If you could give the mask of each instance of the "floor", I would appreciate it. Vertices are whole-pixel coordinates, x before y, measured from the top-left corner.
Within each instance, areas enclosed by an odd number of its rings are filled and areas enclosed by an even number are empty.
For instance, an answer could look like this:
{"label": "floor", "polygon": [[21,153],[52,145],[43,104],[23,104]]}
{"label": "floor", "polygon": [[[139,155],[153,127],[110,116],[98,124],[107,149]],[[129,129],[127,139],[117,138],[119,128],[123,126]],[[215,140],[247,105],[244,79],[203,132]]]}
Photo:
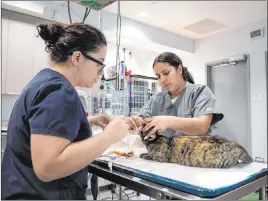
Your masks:
{"label": "floor", "polygon": [[[154,200],[154,199],[142,194],[139,197],[134,191],[130,190],[125,191],[125,193],[129,196],[127,197],[124,193],[123,196],[123,200]],[[112,199],[112,195],[111,191],[108,190],[106,191],[101,192],[98,198],[98,200],[119,200],[117,195],[115,193]],[[258,193],[252,193],[240,199],[241,200],[259,200],[259,196]],[[87,200],[93,200],[93,199],[92,195],[88,195],[90,196],[87,196]]]}
{"label": "floor", "polygon": [[[123,197],[122,200],[156,200],[154,199],[149,197],[145,195],[141,194],[138,197],[135,191],[130,190],[126,190],[125,192],[126,194],[123,193]],[[101,192],[99,195],[98,200],[119,200],[118,197],[118,192],[116,195],[115,193],[113,197],[112,198],[112,194],[110,190],[108,190]],[[259,200],[259,194],[257,193],[252,193],[240,199],[241,200]],[[87,196],[87,200],[93,200],[93,199],[92,195],[88,195],[90,196]]]}
{"label": "floor", "polygon": [[[136,192],[132,190],[125,190],[124,191],[124,186],[123,189],[122,200],[156,200],[145,195],[141,194],[138,197]],[[118,186],[115,190],[114,196],[111,191],[112,190],[106,190],[101,192],[99,195],[97,200],[119,200],[118,193],[119,195]],[[259,194],[258,192],[254,192],[240,199],[241,200],[259,200]],[[93,200],[93,199],[92,195],[88,195],[87,198],[87,200]]]}
{"label": "floor", "polygon": [[[141,194],[138,196],[137,197],[137,193],[132,190],[125,190],[123,194],[122,195],[122,200],[155,200],[145,195]],[[106,190],[108,191],[104,191],[99,194],[98,200],[119,200],[118,193],[118,191],[112,196],[111,190]],[[90,196],[87,196],[87,200],[93,200],[93,199],[92,195],[88,195]]]}
{"label": "floor", "polygon": [[259,193],[252,193],[240,199],[241,200],[259,200]]}

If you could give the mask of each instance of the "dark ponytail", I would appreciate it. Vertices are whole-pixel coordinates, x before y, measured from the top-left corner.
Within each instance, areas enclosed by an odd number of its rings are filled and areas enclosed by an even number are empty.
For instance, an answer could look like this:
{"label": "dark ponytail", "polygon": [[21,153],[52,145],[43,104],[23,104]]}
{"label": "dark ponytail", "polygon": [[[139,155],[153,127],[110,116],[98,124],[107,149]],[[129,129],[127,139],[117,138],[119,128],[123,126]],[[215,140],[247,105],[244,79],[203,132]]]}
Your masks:
{"label": "dark ponytail", "polygon": [[156,63],[160,62],[167,63],[177,69],[178,69],[180,64],[182,67],[182,76],[184,80],[190,83],[194,84],[194,80],[191,74],[188,70],[187,67],[183,67],[182,61],[181,60],[176,54],[169,52],[165,52],[161,54],[154,60],[153,67],[154,67]]}
{"label": "dark ponytail", "polygon": [[182,70],[182,75],[184,80],[190,83],[194,84],[195,83],[191,73],[189,72],[187,67],[183,67]]}

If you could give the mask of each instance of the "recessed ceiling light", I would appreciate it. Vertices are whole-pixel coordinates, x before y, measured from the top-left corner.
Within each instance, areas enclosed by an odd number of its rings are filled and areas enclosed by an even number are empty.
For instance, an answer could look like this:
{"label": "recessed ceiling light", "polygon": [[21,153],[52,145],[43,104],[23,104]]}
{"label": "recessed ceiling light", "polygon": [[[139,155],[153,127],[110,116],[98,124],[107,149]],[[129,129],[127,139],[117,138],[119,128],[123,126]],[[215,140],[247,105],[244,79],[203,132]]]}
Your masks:
{"label": "recessed ceiling light", "polygon": [[147,17],[148,15],[148,13],[146,12],[141,12],[137,15],[140,17]]}

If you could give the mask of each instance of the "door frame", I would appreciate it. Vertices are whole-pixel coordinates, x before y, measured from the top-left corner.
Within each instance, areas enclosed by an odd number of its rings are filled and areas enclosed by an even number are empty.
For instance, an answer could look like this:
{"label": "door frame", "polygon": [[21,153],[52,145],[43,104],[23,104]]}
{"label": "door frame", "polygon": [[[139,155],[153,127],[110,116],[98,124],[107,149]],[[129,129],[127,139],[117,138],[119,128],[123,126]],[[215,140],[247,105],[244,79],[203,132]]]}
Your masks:
{"label": "door frame", "polygon": [[[268,52],[266,49],[265,53],[264,58],[265,56],[265,65],[266,73],[265,77],[266,83],[266,123],[267,121],[266,128],[266,133],[268,133]],[[265,159],[263,160],[268,160],[266,159]]]}
{"label": "door frame", "polygon": [[[247,53],[245,56],[246,67],[248,83],[246,87],[247,87],[248,97],[248,113],[247,111],[248,119],[247,127],[248,133],[249,149],[249,153],[252,157],[252,142],[251,121],[251,101],[250,78],[250,57]],[[215,65],[220,64],[230,63],[228,59],[221,59],[223,60],[218,60],[211,62],[205,63],[206,77],[207,86],[210,88],[211,88],[211,70]],[[267,115],[268,113],[268,108],[267,110]],[[224,111],[222,111],[223,113],[224,115]],[[216,98],[217,100],[217,97]]]}

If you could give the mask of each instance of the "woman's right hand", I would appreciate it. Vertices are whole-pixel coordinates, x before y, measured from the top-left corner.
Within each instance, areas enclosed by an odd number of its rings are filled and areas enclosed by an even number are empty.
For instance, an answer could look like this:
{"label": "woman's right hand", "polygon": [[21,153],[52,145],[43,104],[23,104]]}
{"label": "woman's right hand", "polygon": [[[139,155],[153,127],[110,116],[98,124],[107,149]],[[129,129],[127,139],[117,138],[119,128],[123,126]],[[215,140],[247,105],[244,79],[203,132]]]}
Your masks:
{"label": "woman's right hand", "polygon": [[138,116],[133,116],[129,117],[126,119],[130,127],[130,129],[134,130],[134,131],[142,127],[143,127],[144,122],[142,117]]}
{"label": "woman's right hand", "polygon": [[123,116],[120,116],[116,117],[105,127],[104,132],[113,140],[111,141],[117,142],[124,138],[125,137],[129,134],[130,127],[126,119],[127,118]]}

